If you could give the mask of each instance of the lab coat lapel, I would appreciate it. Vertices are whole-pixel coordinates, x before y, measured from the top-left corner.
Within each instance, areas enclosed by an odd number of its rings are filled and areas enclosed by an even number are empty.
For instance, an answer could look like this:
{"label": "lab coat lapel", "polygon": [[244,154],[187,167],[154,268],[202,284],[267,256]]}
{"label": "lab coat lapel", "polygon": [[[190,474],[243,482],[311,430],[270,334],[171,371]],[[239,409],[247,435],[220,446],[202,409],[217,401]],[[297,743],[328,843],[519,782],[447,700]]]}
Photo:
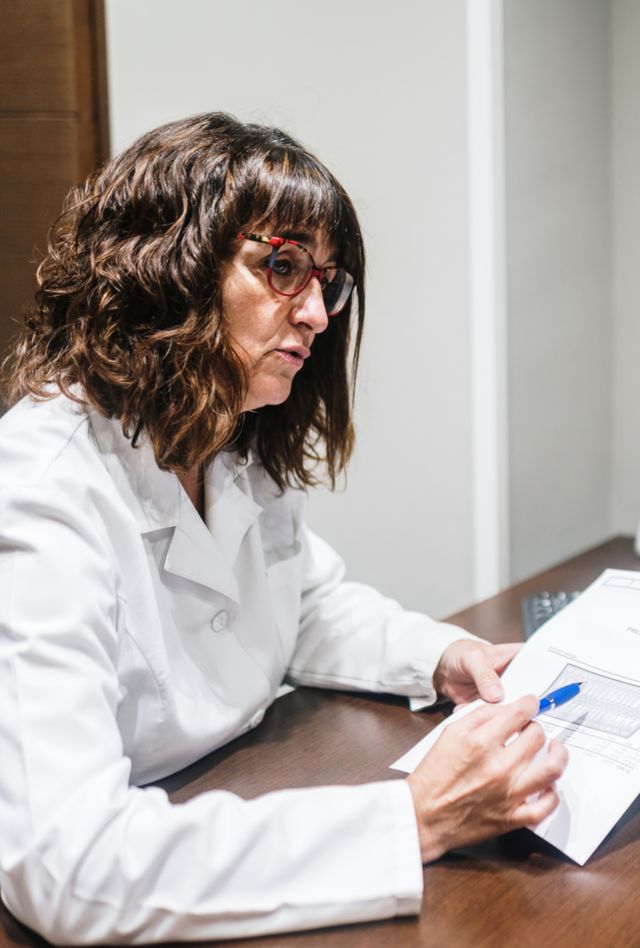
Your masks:
{"label": "lab coat lapel", "polygon": [[[151,445],[143,431],[138,447],[133,448],[116,419],[108,419],[91,408],[90,413],[91,426],[110,474],[121,496],[131,511],[143,536],[168,527],[174,527],[163,568],[173,574],[220,592],[234,601],[239,602],[238,586],[232,568],[245,535],[263,509],[251,499],[244,465],[236,466],[230,454],[220,454],[209,467],[205,479],[206,524],[200,517],[182,488],[176,475],[158,468]],[[246,488],[247,494],[238,485],[237,480]]]}
{"label": "lab coat lapel", "polygon": [[225,558],[205,525],[186,497],[181,504],[181,516],[174,530],[164,563],[164,567],[166,571],[219,592],[239,604],[239,593],[237,583],[230,564]]}
{"label": "lab coat lapel", "polygon": [[205,479],[205,517],[206,523],[225,561],[230,564],[234,563],[245,535],[262,511],[262,507],[252,499],[246,471],[247,464],[236,464],[230,455],[222,454],[208,470]]}
{"label": "lab coat lapel", "polygon": [[137,447],[133,448],[129,439],[124,435],[120,422],[116,419],[105,417],[95,409],[89,408],[89,415],[91,430],[99,448],[108,471],[121,497],[131,512],[142,534],[177,525],[179,517],[180,495],[180,484],[175,474],[160,469],[157,465],[152,447],[143,431]]}
{"label": "lab coat lapel", "polygon": [[217,590],[239,604],[239,593],[233,567],[244,537],[263,509],[239,487],[239,482],[244,483],[244,472],[236,469],[230,456],[222,454],[210,465],[205,476],[205,522],[201,519],[183,492],[180,498],[179,518],[165,561],[165,570]]}

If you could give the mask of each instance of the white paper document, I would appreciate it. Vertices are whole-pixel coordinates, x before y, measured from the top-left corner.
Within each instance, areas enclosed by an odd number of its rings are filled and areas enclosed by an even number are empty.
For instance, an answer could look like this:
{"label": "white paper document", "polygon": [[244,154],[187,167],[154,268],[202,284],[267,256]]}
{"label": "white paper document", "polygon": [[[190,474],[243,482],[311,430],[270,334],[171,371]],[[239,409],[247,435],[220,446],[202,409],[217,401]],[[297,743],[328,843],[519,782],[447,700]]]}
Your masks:
{"label": "white paper document", "polygon": [[[502,676],[507,702],[531,692],[541,697],[567,683],[582,682],[581,694],[562,705],[535,718],[548,737],[563,741],[569,752],[569,763],[557,786],[561,805],[534,831],[582,866],[640,792],[640,572],[606,570],[584,593],[541,627],[525,645]],[[443,729],[483,702],[478,701],[455,713],[391,766],[395,769],[412,772]]]}

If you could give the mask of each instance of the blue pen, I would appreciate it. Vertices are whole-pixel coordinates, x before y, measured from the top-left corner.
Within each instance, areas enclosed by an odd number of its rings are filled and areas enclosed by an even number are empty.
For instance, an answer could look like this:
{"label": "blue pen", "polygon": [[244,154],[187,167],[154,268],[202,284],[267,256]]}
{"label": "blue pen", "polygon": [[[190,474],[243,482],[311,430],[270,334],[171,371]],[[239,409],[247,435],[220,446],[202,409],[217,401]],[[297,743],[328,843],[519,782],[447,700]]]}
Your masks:
{"label": "blue pen", "polygon": [[551,710],[569,701],[580,693],[582,682],[573,683],[563,686],[540,699],[538,714]]}

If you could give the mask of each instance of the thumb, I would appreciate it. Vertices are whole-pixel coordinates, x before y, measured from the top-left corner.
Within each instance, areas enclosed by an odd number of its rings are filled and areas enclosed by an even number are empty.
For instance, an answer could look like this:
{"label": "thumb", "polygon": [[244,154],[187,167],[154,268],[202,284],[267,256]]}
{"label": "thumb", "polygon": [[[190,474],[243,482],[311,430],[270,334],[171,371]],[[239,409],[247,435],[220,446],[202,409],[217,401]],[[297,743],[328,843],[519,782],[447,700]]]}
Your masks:
{"label": "thumb", "polygon": [[502,684],[498,675],[492,666],[487,656],[482,654],[478,654],[470,670],[479,695],[486,701],[493,702],[500,701],[504,696],[504,690]]}

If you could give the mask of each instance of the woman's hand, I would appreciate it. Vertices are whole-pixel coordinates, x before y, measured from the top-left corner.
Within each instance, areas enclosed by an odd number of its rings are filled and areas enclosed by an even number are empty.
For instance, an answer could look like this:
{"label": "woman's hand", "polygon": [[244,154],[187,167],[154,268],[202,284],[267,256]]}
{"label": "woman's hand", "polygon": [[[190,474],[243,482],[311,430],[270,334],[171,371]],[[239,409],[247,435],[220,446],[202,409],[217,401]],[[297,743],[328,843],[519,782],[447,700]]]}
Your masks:
{"label": "woman's hand", "polygon": [[500,681],[499,676],[522,646],[522,642],[497,645],[471,640],[461,639],[453,642],[445,649],[435,670],[433,678],[434,686],[439,694],[448,697],[456,704],[467,703],[479,697],[490,702],[500,701],[504,695],[503,687]]}
{"label": "woman's hand", "polygon": [[[554,740],[549,745],[548,752],[534,762],[534,758],[544,746],[545,736],[539,725],[530,721],[540,705],[536,696],[526,696],[511,704],[498,707],[484,706],[446,728],[418,767],[407,779],[414,800],[423,863],[431,861],[450,849],[479,842],[517,828],[536,825],[552,812],[559,802],[553,783],[561,776],[568,759],[566,748]],[[518,736],[505,746],[513,734]]]}

